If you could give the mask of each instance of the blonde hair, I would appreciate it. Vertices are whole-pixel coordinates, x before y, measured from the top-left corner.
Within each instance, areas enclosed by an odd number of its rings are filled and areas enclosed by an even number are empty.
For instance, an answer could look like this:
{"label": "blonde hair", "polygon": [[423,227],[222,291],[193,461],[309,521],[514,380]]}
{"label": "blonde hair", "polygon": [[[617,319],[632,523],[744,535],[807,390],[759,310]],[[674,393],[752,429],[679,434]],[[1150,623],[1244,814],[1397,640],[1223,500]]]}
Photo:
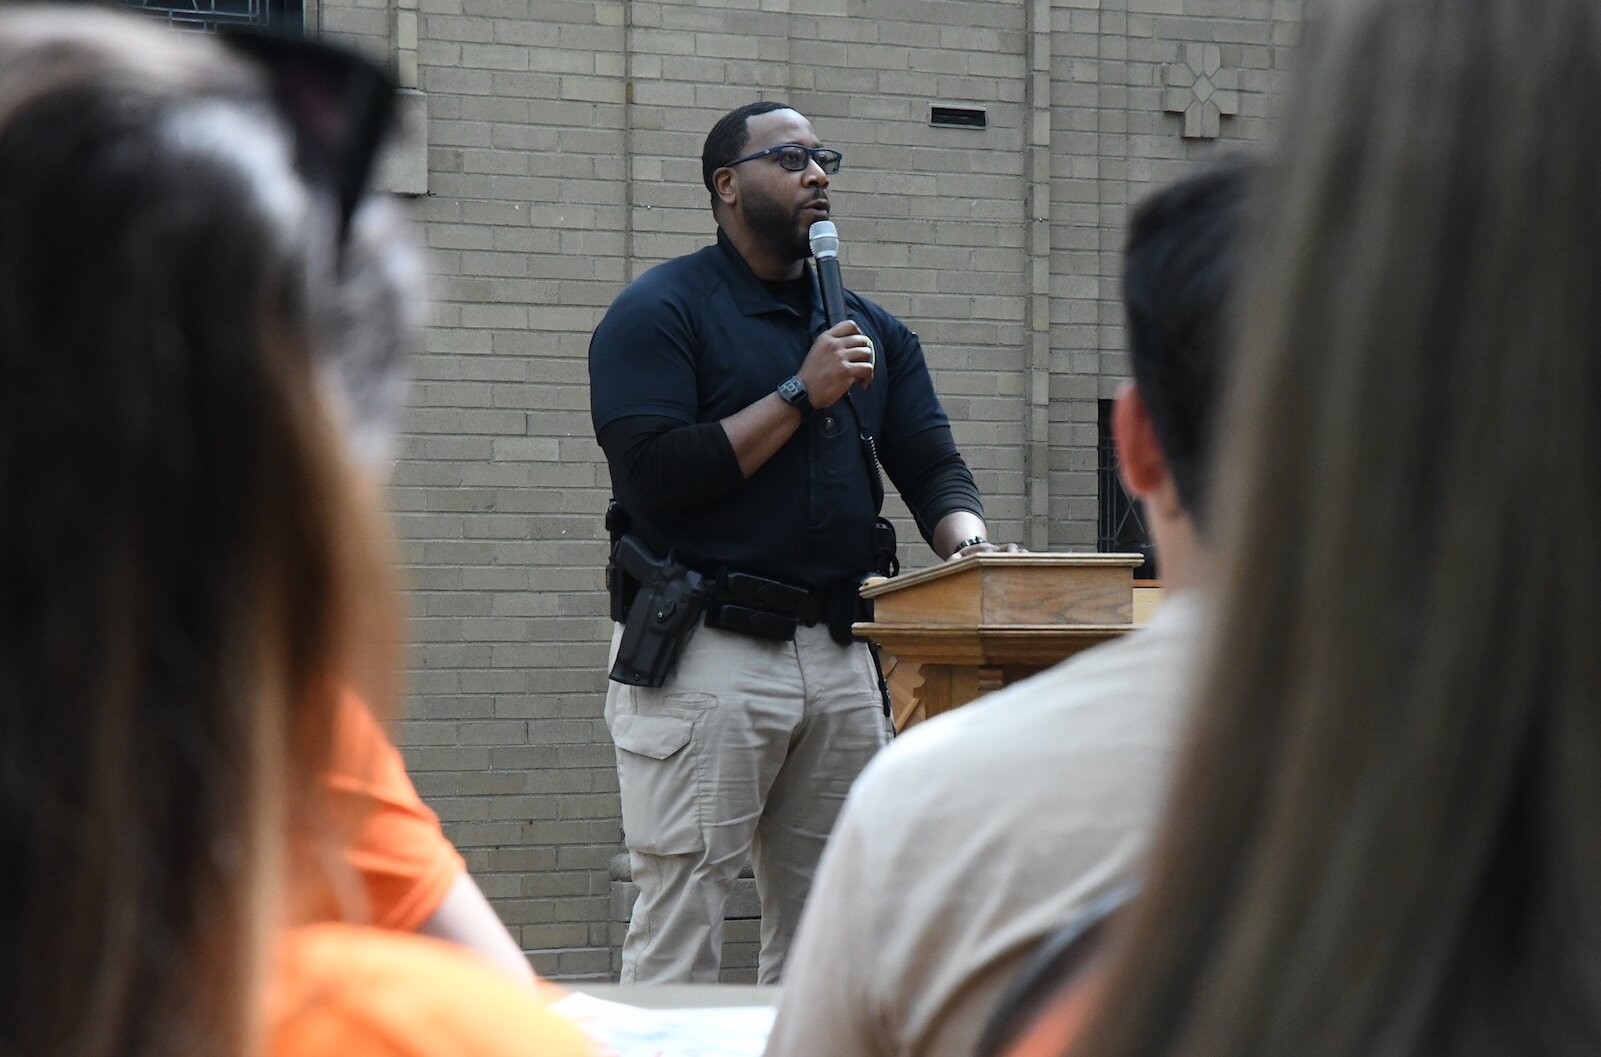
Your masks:
{"label": "blonde hair", "polygon": [[1586,0],[1351,0],[1330,6],[1310,49],[1242,318],[1238,374],[1217,499],[1221,601],[1191,734],[1142,898],[1104,985],[1105,998],[1075,1052],[1102,1056],[1353,1057],[1380,1054],[1591,1053],[1601,1041],[1601,831],[1601,655],[1592,639],[1601,622],[1601,211],[1593,116],[1601,110],[1601,8]]}
{"label": "blonde hair", "polygon": [[[256,1041],[255,1006],[273,933],[282,924],[285,830],[314,822],[307,792],[327,750],[336,691],[357,681],[381,707],[391,697],[397,630],[378,515],[349,463],[318,369],[328,253],[290,165],[289,144],[258,71],[208,39],[176,35],[126,16],[80,10],[16,9],[0,12],[0,813],[0,936],[0,1050],[38,1057],[250,1053]],[[267,177],[188,120],[219,105],[258,125],[278,171]]]}

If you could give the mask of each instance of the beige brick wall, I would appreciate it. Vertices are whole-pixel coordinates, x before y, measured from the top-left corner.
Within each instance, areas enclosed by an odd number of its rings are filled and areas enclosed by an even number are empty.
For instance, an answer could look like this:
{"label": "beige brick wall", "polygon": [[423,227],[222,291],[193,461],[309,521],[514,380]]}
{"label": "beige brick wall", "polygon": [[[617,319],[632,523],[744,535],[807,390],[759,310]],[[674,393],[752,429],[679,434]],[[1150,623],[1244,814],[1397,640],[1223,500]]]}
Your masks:
{"label": "beige brick wall", "polygon": [[1175,60],[1180,44],[1218,43],[1224,67],[1239,72],[1240,114],[1224,119],[1222,144],[1264,140],[1269,135],[1269,104],[1281,94],[1302,18],[1299,0],[1057,0],[1052,27],[1052,268],[1050,416],[1052,544],[1092,548],[1095,543],[1097,398],[1110,398],[1127,376],[1119,276],[1123,230],[1130,206],[1217,144],[1181,138],[1182,118],[1162,110],[1160,67]]}
{"label": "beige brick wall", "polygon": [[[704,133],[720,113],[755,97],[788,99],[848,158],[833,186],[847,281],[918,329],[959,440],[985,494],[994,535],[1064,549],[1094,547],[1096,399],[1112,395],[1125,370],[1117,278],[1127,205],[1211,145],[1180,139],[1181,119],[1162,110],[1159,69],[1185,44],[1216,43],[1240,81],[1240,114],[1223,120],[1223,141],[1261,139],[1296,38],[1302,0],[320,0],[321,29],[384,55],[394,45],[397,3],[417,7],[419,86],[428,94],[430,195],[415,203],[433,274],[435,303],[393,498],[411,577],[415,668],[405,742],[416,780],[540,971],[560,976],[610,973],[607,860],[621,847],[611,749],[600,717],[606,624],[600,578],[607,473],[589,430],[585,360],[589,332],[621,285],[648,266],[703,245],[714,232],[697,163]],[[930,127],[930,102],[983,106],[990,122],[984,131]],[[932,558],[903,519],[903,558],[914,567]],[[740,960],[749,963],[750,936],[738,934]]]}

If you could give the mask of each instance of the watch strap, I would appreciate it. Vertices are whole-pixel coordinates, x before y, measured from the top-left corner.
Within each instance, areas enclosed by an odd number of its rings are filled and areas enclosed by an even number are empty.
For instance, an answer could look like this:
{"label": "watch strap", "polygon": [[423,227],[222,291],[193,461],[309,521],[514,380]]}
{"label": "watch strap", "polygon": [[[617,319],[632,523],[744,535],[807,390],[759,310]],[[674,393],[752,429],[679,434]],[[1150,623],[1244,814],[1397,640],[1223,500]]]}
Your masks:
{"label": "watch strap", "polygon": [[814,409],[809,396],[809,392],[804,382],[797,376],[792,376],[779,384],[776,391],[785,402],[796,408],[805,416],[809,415]]}

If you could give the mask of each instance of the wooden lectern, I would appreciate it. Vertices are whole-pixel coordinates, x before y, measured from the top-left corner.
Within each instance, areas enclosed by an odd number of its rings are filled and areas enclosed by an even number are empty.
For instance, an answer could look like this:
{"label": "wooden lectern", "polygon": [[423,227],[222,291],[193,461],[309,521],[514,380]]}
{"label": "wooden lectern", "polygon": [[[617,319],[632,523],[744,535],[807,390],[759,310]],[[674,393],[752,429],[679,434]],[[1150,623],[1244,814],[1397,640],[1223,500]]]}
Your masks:
{"label": "wooden lectern", "polygon": [[1120,636],[1133,628],[1133,570],[1145,560],[1140,554],[984,553],[895,577],[868,579],[860,593],[874,602],[874,621],[854,625],[855,633],[878,644],[883,652],[897,730],[960,705],[1051,666],[1078,651]]}

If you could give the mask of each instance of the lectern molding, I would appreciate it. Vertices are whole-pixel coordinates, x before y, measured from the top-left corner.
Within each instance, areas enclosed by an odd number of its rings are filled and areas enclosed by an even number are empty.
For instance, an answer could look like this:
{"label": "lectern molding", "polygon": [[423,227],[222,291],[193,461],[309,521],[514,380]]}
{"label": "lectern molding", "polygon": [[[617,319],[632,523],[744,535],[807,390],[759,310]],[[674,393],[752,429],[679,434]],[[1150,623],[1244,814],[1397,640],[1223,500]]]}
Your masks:
{"label": "lectern molding", "polygon": [[861,592],[875,603],[875,621],[854,625],[854,632],[877,643],[893,660],[890,677],[898,727],[957,706],[1052,665],[1074,653],[1122,635],[1133,629],[1133,570],[1145,561],[1140,554],[1093,554],[1027,553],[973,555],[888,579],[868,580]]}

